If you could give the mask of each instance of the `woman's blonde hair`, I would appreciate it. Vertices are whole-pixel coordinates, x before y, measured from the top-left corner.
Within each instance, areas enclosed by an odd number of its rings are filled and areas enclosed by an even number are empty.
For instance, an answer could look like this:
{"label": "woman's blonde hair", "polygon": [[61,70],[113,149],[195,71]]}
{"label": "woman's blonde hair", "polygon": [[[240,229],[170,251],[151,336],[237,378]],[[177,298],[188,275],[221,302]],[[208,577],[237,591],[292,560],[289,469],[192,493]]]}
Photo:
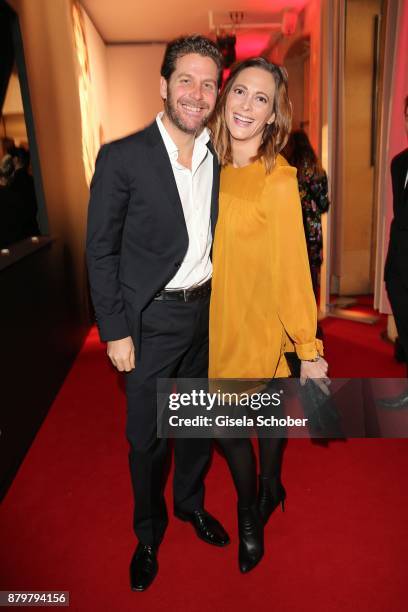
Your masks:
{"label": "woman's blonde hair", "polygon": [[258,152],[251,160],[252,161],[263,158],[267,174],[273,169],[278,154],[285,146],[291,129],[292,113],[292,106],[288,96],[287,73],[286,69],[261,57],[256,57],[244,60],[234,65],[218,99],[214,113],[208,126],[212,133],[212,140],[221,165],[224,166],[232,162],[231,142],[225,119],[225,111],[226,101],[234,83],[241,72],[247,68],[259,68],[268,72],[273,76],[275,84],[275,93],[273,107],[275,118],[274,122],[265,126]]}

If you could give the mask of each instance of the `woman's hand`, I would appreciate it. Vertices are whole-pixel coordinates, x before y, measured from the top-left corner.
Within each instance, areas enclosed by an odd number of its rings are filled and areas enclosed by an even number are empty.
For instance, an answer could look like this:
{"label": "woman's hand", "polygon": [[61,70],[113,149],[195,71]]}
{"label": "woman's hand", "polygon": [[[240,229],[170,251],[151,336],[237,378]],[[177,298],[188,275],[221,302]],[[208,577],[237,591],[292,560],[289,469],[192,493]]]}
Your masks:
{"label": "woman's hand", "polygon": [[308,378],[313,379],[313,381],[326,395],[330,394],[328,387],[331,381],[327,376],[328,364],[322,357],[319,357],[317,361],[301,361],[300,381],[301,385],[305,384]]}

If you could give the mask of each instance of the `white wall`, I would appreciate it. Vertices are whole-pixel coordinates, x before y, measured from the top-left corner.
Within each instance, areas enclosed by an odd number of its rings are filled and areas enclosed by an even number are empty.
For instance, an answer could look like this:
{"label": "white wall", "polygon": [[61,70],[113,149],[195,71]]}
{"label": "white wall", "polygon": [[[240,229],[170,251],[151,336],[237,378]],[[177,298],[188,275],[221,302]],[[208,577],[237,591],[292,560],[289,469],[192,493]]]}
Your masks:
{"label": "white wall", "polygon": [[143,128],[152,121],[163,106],[159,91],[160,69],[165,47],[164,45],[109,45],[107,49],[107,69],[109,98],[110,126],[107,140],[115,139]]}
{"label": "white wall", "polygon": [[100,125],[100,137],[101,143],[116,139],[143,128],[152,121],[163,106],[159,93],[160,68],[164,53],[165,45],[138,45],[134,44],[118,45],[106,45],[85,11],[83,10],[85,33],[89,59],[93,94],[95,118]]}

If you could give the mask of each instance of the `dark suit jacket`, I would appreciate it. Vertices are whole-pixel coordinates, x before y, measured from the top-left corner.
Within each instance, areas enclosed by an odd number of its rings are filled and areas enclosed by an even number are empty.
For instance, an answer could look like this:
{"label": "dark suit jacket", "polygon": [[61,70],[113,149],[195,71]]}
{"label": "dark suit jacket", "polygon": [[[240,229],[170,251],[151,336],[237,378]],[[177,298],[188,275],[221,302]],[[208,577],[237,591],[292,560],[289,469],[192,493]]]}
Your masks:
{"label": "dark suit jacket", "polygon": [[[95,172],[92,180],[88,217],[87,244],[87,259],[91,292],[101,339],[107,341],[132,336],[139,347],[141,313],[158,291],[162,290],[173,277],[184,259],[188,246],[188,234],[180,199],[169,157],[155,121],[144,130],[102,146],[97,158]],[[218,212],[219,168],[216,156],[209,142],[214,159],[211,210],[211,223],[213,236]]]}
{"label": "dark suit jacket", "polygon": [[408,149],[406,149],[392,159],[391,168],[393,195],[393,201],[394,217],[391,225],[389,246],[385,268],[385,280],[389,279],[391,275],[397,275],[403,284],[408,287],[408,186],[404,190],[404,184],[408,168]]}

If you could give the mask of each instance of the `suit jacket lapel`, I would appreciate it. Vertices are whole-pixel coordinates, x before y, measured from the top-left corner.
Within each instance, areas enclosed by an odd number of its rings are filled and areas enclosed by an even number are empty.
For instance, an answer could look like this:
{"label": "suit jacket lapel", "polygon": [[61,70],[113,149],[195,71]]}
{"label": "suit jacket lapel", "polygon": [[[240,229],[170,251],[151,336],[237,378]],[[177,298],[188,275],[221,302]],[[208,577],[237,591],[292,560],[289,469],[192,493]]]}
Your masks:
{"label": "suit jacket lapel", "polygon": [[401,158],[400,173],[401,199],[404,203],[408,202],[408,181],[406,186],[405,184],[408,168],[408,150],[406,150],[404,155]]}
{"label": "suit jacket lapel", "polygon": [[158,182],[162,187],[169,201],[173,207],[177,220],[182,224],[183,228],[187,231],[182,205],[170,160],[165,146],[155,121],[150,127],[148,133],[151,146],[150,151],[149,150],[152,165],[156,172],[158,178]]}
{"label": "suit jacket lapel", "polygon": [[[168,154],[156,122],[152,122],[147,132],[150,144],[150,156],[152,165],[155,169],[157,174],[159,183],[162,185],[167,197],[174,209],[176,217],[186,231],[187,231],[182,205]],[[214,235],[218,214],[219,182],[220,178],[220,170],[217,155],[210,141],[206,144],[213,156],[213,178],[211,198],[211,223],[212,235]]]}
{"label": "suit jacket lapel", "polygon": [[402,188],[408,189],[408,184],[407,182],[407,187],[405,187],[405,182],[408,170],[408,149],[402,159],[402,166],[401,170],[402,176]]}
{"label": "suit jacket lapel", "polygon": [[214,239],[216,221],[217,223],[218,211],[219,190],[220,182],[220,169],[218,159],[215,151],[210,141],[207,144],[208,149],[209,149],[213,156],[213,178],[211,200],[211,223],[212,235]]}

